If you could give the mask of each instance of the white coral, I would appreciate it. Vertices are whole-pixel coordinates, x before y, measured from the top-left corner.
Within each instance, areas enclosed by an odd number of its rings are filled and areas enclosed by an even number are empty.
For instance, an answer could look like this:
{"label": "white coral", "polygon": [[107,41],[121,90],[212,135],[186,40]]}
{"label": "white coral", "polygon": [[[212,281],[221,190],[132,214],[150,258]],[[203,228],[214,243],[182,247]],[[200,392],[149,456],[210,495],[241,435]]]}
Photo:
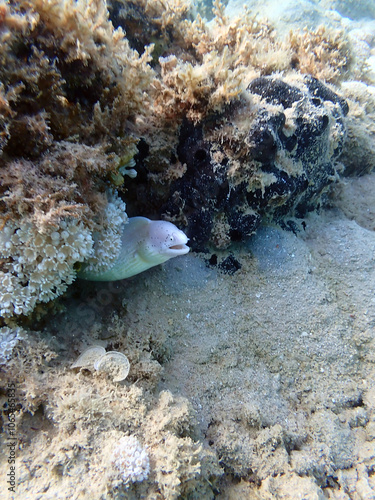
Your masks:
{"label": "white coral", "polygon": [[132,482],[140,482],[147,479],[150,470],[149,457],[147,451],[143,448],[138,440],[133,436],[125,436],[120,439],[118,444],[113,453],[112,464],[120,473],[123,482],[127,485]]}
{"label": "white coral", "polygon": [[98,228],[94,234],[83,222],[75,219],[66,219],[61,221],[59,227],[50,227],[40,232],[35,224],[26,220],[17,222],[8,221],[0,232],[0,259],[2,259],[0,271],[0,315],[4,317],[30,313],[38,302],[47,302],[61,295],[77,276],[73,265],[78,262],[87,262],[90,269],[96,272],[102,272],[111,266],[118,255],[121,248],[121,236],[127,217],[125,204],[116,193],[109,193],[107,206],[97,222]]}
{"label": "white coral", "polygon": [[74,219],[62,221],[59,228],[50,228],[43,233],[39,232],[37,227],[29,222],[7,222],[0,233],[0,256],[3,260],[0,276],[0,314],[4,317],[30,313],[38,302],[47,302],[63,293],[75,277],[75,271],[73,267],[76,262],[82,262],[89,257],[92,252],[93,242],[90,230],[84,227],[83,223]]}
{"label": "white coral", "polygon": [[0,329],[0,364],[4,364],[5,362],[11,358],[12,353],[13,349],[19,340],[25,339],[26,334],[22,328],[17,327],[15,328],[4,327]]}
{"label": "white coral", "polygon": [[117,258],[121,249],[121,238],[124,224],[129,220],[125,211],[126,205],[118,196],[113,193],[108,193],[108,203],[103,214],[100,223],[101,228],[99,232],[95,232],[93,236],[94,240],[94,252],[89,260],[88,258],[86,270],[92,272],[99,274],[105,271],[111,267]]}

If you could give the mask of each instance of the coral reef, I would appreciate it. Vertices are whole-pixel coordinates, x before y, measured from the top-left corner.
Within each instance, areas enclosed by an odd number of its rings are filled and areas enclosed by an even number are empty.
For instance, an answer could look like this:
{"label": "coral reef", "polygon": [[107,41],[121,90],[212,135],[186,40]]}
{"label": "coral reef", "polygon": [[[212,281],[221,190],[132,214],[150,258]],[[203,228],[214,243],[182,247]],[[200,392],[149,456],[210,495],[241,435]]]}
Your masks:
{"label": "coral reef", "polygon": [[[133,366],[127,381],[114,384],[112,375],[101,371],[87,375],[84,371],[74,374],[68,367],[66,358],[54,359],[54,352],[40,339],[32,338],[30,342],[16,345],[17,355],[7,363],[3,380],[12,380],[17,387],[17,402],[22,403],[17,412],[17,426],[19,439],[23,444],[22,457],[17,463],[20,480],[18,487],[22,495],[32,498],[43,488],[48,495],[62,494],[67,497],[76,494],[92,498],[154,498],[171,500],[199,492],[202,498],[211,498],[214,485],[222,473],[217,458],[201,440],[192,407],[186,398],[175,396],[169,391],[155,391],[160,375],[160,366],[156,360],[146,363],[146,346],[140,344],[138,334],[132,341],[124,328],[123,318],[118,317],[103,326],[103,335],[110,329],[113,342],[126,346],[126,352]],[[59,340],[69,349],[73,344],[66,335]],[[93,335],[91,330],[81,329],[81,336]],[[44,431],[29,435],[30,426]],[[153,364],[159,365],[159,375],[155,376]],[[2,394],[2,403],[6,400]]]}
{"label": "coral reef", "polygon": [[134,156],[137,139],[132,131],[132,121],[143,114],[147,106],[146,90],[154,73],[147,63],[150,58],[148,49],[140,56],[130,48],[121,27],[116,30],[108,19],[106,4],[100,1],[45,1],[32,2],[25,1],[1,2],[1,24],[0,28],[2,64],[0,71],[1,92],[0,125],[1,129],[0,210],[2,232],[0,256],[1,288],[0,292],[2,316],[28,315],[39,301],[47,301],[61,294],[75,277],[75,264],[88,259],[95,239],[93,262],[102,259],[102,245],[107,243],[107,253],[102,265],[115,258],[118,245],[118,228],[126,219],[123,203],[117,214],[121,221],[112,218],[111,207],[118,202],[108,201],[105,194],[126,158]]}
{"label": "coral reef", "polygon": [[[366,208],[367,198],[372,200],[375,100],[369,61],[375,43],[371,31],[357,36],[342,29],[345,21],[280,34],[273,24],[248,10],[231,17],[219,0],[214,0],[210,22],[202,17],[209,5],[181,0],[0,0],[0,395],[2,432],[12,414],[17,427],[17,493],[21,498],[166,499],[291,498],[297,489],[306,497],[362,500],[374,490],[374,317],[373,206]],[[94,283],[75,279],[79,272],[109,273],[118,262],[128,222],[142,217],[184,227],[194,250],[216,251],[204,259],[192,254],[126,282]],[[354,221],[334,219],[319,221],[313,211],[333,201]],[[95,344],[98,357],[72,364],[80,352]],[[14,410],[6,400],[7,383],[16,386]],[[343,173],[347,178],[335,191],[337,198],[328,198]],[[40,312],[48,302],[54,314]],[[344,2],[327,0],[326,5],[342,6]],[[361,200],[348,206],[353,192]],[[272,223],[273,228],[259,228],[262,222]],[[366,174],[359,182],[349,177]],[[8,466],[3,456],[0,473]]]}
{"label": "coral reef", "polygon": [[[16,464],[20,479],[17,492],[23,498],[36,498],[43,492],[44,496],[130,499],[229,498],[255,498],[279,493],[292,500],[298,487],[304,495],[326,496],[358,499],[370,497],[374,488],[375,427],[374,312],[372,304],[375,272],[372,250],[375,246],[375,233],[339,216],[310,214],[302,237],[276,227],[262,229],[235,255],[242,263],[241,271],[229,276],[213,268],[207,269],[198,255],[190,254],[179,263],[171,259],[166,270],[157,269],[136,279],[114,284],[77,283],[85,289],[85,305],[74,297],[62,298],[66,311],[52,318],[42,331],[29,333],[27,342],[21,340],[13,349],[13,356],[1,370],[2,389],[11,381],[17,387],[17,433],[20,445]],[[92,344],[124,352],[132,364],[127,380],[114,384],[111,374],[83,369],[77,374],[68,368],[79,353]],[[142,481],[127,481],[114,464],[114,451],[125,436],[136,438],[149,457],[149,475]],[[7,417],[6,391],[0,393],[4,429]],[[0,474],[6,470],[6,460],[0,461]],[[367,199],[373,207],[371,192]]]}
{"label": "coral reef", "polygon": [[146,450],[141,445],[137,439],[133,436],[124,436],[119,441],[117,446],[113,451],[113,466],[118,470],[125,485],[126,485],[130,482],[140,482],[148,478],[150,467],[149,458]]}
{"label": "coral reef", "polygon": [[[9,286],[3,286],[4,316],[29,314],[37,303],[60,295],[75,276],[75,270],[83,260],[98,271],[108,268],[118,255],[121,223],[126,221],[125,207],[116,192],[123,191],[130,215],[162,216],[185,226],[195,248],[204,249],[209,242],[220,249],[253,232],[263,217],[284,223],[283,218],[299,217],[320,203],[320,197],[340,169],[337,160],[344,137],[346,106],[321,80],[337,83],[351,73],[353,58],[349,41],[344,32],[321,27],[314,31],[296,32],[282,40],[271,24],[246,10],[240,15],[230,18],[218,0],[213,3],[213,19],[209,24],[198,14],[192,4],[184,0],[102,2],[98,0],[15,1],[1,3],[0,134],[1,169],[0,214],[3,228],[16,232],[27,226],[30,233],[47,239],[62,226],[78,227],[88,247],[66,256],[64,273],[51,279],[45,294],[31,292],[32,298],[18,299],[19,294],[29,295],[27,280],[43,263],[44,256],[37,252],[26,273],[18,275],[19,259],[28,261],[20,248],[1,252],[0,270],[4,281],[17,283],[17,290],[9,303]],[[359,113],[350,117],[351,129],[358,127]],[[281,93],[294,94],[294,102],[286,102]],[[280,96],[275,101],[269,97],[272,92]]]}

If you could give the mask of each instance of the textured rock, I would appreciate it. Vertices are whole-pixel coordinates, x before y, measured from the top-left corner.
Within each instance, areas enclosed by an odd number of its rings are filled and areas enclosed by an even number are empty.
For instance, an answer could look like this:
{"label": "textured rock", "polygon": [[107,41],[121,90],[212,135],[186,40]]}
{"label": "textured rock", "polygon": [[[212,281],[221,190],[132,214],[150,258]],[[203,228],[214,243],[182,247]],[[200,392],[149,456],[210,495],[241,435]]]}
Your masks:
{"label": "textured rock", "polygon": [[247,88],[249,99],[233,106],[225,114],[210,119],[197,126],[187,121],[181,127],[178,151],[179,161],[186,166],[185,174],[171,184],[169,200],[164,205],[163,212],[186,226],[186,231],[194,248],[203,250],[209,242],[217,247],[222,248],[253,233],[265,217],[293,230],[298,228],[295,218],[300,219],[320,205],[323,194],[336,178],[341,166],[336,161],[342,150],[345,137],[344,117],[349,112],[346,101],[317,79],[309,76],[300,81],[290,83],[278,78],[262,77],[253,80]]}

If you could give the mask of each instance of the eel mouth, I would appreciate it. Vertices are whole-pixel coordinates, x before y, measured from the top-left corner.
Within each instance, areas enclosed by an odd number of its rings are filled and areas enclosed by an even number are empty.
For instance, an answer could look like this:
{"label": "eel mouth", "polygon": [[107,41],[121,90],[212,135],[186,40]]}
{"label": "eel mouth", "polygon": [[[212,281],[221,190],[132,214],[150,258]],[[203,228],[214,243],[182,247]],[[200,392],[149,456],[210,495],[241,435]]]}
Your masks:
{"label": "eel mouth", "polygon": [[185,244],[176,244],[178,245],[173,245],[169,247],[172,250],[184,250],[190,248]]}
{"label": "eel mouth", "polygon": [[172,234],[173,238],[174,241],[171,241],[171,245],[169,246],[168,247],[168,252],[172,255],[183,255],[189,252],[190,250],[191,249],[187,246],[188,238],[183,232],[179,231]]}
{"label": "eel mouth", "polygon": [[190,249],[186,244],[180,243],[181,244],[170,245],[172,246],[168,247],[169,252],[174,254],[177,255],[183,255],[189,252],[190,250]]}

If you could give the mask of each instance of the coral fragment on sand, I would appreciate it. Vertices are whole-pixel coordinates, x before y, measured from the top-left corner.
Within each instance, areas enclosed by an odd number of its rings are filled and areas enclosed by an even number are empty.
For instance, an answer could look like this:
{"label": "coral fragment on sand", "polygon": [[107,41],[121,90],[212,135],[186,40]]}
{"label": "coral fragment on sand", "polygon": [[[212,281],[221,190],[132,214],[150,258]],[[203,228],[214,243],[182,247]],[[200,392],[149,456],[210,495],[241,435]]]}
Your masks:
{"label": "coral fragment on sand", "polygon": [[142,447],[139,441],[133,436],[125,436],[120,439],[118,444],[113,451],[113,455],[112,464],[119,473],[122,480],[125,485],[129,485],[131,483],[144,481],[148,477],[150,470],[150,466],[149,457],[146,449]]}

